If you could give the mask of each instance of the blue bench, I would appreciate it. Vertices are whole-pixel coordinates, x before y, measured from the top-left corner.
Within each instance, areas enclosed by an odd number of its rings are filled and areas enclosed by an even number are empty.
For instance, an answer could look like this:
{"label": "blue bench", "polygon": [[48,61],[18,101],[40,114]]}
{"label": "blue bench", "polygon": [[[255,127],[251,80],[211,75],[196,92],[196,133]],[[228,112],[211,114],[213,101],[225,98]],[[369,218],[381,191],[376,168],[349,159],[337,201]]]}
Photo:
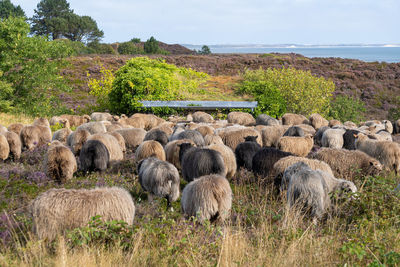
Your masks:
{"label": "blue bench", "polygon": [[139,101],[145,108],[160,107],[178,108],[194,110],[203,110],[232,109],[251,109],[252,111],[257,107],[258,101]]}

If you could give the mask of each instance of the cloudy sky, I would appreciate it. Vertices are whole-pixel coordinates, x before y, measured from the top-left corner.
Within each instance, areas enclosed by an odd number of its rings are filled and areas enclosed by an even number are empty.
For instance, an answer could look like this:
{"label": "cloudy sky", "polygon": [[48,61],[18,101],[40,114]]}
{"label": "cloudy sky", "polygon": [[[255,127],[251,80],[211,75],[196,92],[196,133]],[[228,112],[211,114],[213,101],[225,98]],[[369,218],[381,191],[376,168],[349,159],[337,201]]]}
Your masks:
{"label": "cloudy sky", "polygon": [[[161,41],[168,43],[193,44],[283,44],[291,43],[302,44],[342,44],[365,43],[385,44],[400,43],[400,0],[394,0],[230,0],[82,0],[69,0],[70,6],[77,15],[89,15],[97,21],[99,28],[103,30],[105,34],[104,42],[128,41],[135,36],[144,40],[152,36]],[[32,16],[37,4],[40,0],[10,0],[15,4],[20,5],[28,16]]]}

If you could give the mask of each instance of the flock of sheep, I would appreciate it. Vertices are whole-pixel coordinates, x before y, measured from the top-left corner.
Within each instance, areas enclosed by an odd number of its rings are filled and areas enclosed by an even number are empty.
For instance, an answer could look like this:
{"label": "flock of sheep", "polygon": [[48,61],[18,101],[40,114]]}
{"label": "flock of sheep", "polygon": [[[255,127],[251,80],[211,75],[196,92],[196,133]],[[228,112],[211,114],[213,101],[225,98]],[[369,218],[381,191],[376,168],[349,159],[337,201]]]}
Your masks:
{"label": "flock of sheep", "polygon": [[[180,177],[187,181],[181,197],[181,209],[186,217],[195,216],[201,223],[205,220],[222,222],[229,216],[233,197],[229,182],[239,168],[244,168],[274,184],[278,192],[286,193],[288,207],[301,206],[314,220],[321,219],[329,210],[331,205],[329,193],[334,192],[356,192],[357,188],[353,182],[359,176],[374,175],[384,170],[400,172],[400,148],[396,134],[400,132],[400,121],[367,121],[358,126],[351,122],[328,121],[318,114],[312,114],[308,119],[301,115],[286,113],[280,121],[261,113],[256,119],[250,114],[242,112],[230,112],[226,120],[214,120],[210,114],[199,111],[184,118],[174,117],[165,120],[151,114],[141,114],[113,116],[108,113],[94,113],[90,116],[62,115],[49,120],[42,118],[36,119],[32,125],[12,124],[7,128],[0,125],[0,156],[2,160],[18,160],[22,150],[32,150],[37,146],[48,144],[48,149],[42,164],[47,176],[62,184],[71,179],[77,170],[84,172],[103,172],[113,163],[123,160],[127,149],[135,153],[136,169],[141,187],[147,192],[149,201],[154,197],[166,198],[168,207],[180,197]],[[135,206],[131,196],[125,189],[115,187],[90,189],[51,189],[39,195],[30,205],[30,211],[33,218],[33,230],[40,239],[52,240],[63,231],[85,225],[94,215],[101,215],[104,220],[123,220],[130,224],[134,222]],[[52,133],[50,125],[61,124],[63,128]],[[74,132],[70,127],[77,127]]]}

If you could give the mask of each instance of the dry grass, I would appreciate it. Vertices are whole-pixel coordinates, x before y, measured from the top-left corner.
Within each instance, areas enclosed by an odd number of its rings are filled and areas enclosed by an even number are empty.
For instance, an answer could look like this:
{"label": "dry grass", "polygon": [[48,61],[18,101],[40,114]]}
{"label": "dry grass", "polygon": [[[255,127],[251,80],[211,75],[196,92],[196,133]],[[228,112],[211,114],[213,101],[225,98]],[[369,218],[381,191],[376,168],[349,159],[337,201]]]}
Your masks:
{"label": "dry grass", "polygon": [[0,113],[0,125],[2,125],[6,127],[11,124],[14,123],[30,124],[36,119],[28,115],[22,114],[3,113]]}

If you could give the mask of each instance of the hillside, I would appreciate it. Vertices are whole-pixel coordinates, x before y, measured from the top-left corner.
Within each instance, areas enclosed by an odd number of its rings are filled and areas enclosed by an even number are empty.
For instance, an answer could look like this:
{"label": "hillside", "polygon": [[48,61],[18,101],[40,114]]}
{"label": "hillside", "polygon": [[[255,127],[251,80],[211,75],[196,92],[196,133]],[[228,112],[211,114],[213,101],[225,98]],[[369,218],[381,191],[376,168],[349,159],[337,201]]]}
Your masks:
{"label": "hillside", "polygon": [[[398,101],[396,104],[396,96],[400,96],[400,63],[393,63],[365,62],[358,60],[334,58],[309,58],[296,54],[277,54],[246,54],[202,55],[183,55],[149,56],[153,58],[160,57],[165,59],[167,63],[171,63],[181,67],[188,67],[205,72],[213,76],[210,82],[205,87],[224,91],[236,99],[231,89],[234,81],[238,79],[238,73],[247,69],[267,68],[271,67],[276,68],[291,66],[298,69],[307,70],[316,75],[332,79],[336,86],[336,94],[343,94],[359,98],[366,103],[367,111],[366,118],[387,118],[389,109],[398,107]],[[122,66],[131,56],[97,55],[93,56],[75,57],[70,59],[71,67],[63,71],[63,75],[69,79],[74,87],[74,92],[70,95],[62,95],[64,101],[72,108],[93,101],[87,94],[88,89],[86,85],[87,77],[87,72],[94,77],[98,77],[101,63],[107,68],[115,70]]]}

